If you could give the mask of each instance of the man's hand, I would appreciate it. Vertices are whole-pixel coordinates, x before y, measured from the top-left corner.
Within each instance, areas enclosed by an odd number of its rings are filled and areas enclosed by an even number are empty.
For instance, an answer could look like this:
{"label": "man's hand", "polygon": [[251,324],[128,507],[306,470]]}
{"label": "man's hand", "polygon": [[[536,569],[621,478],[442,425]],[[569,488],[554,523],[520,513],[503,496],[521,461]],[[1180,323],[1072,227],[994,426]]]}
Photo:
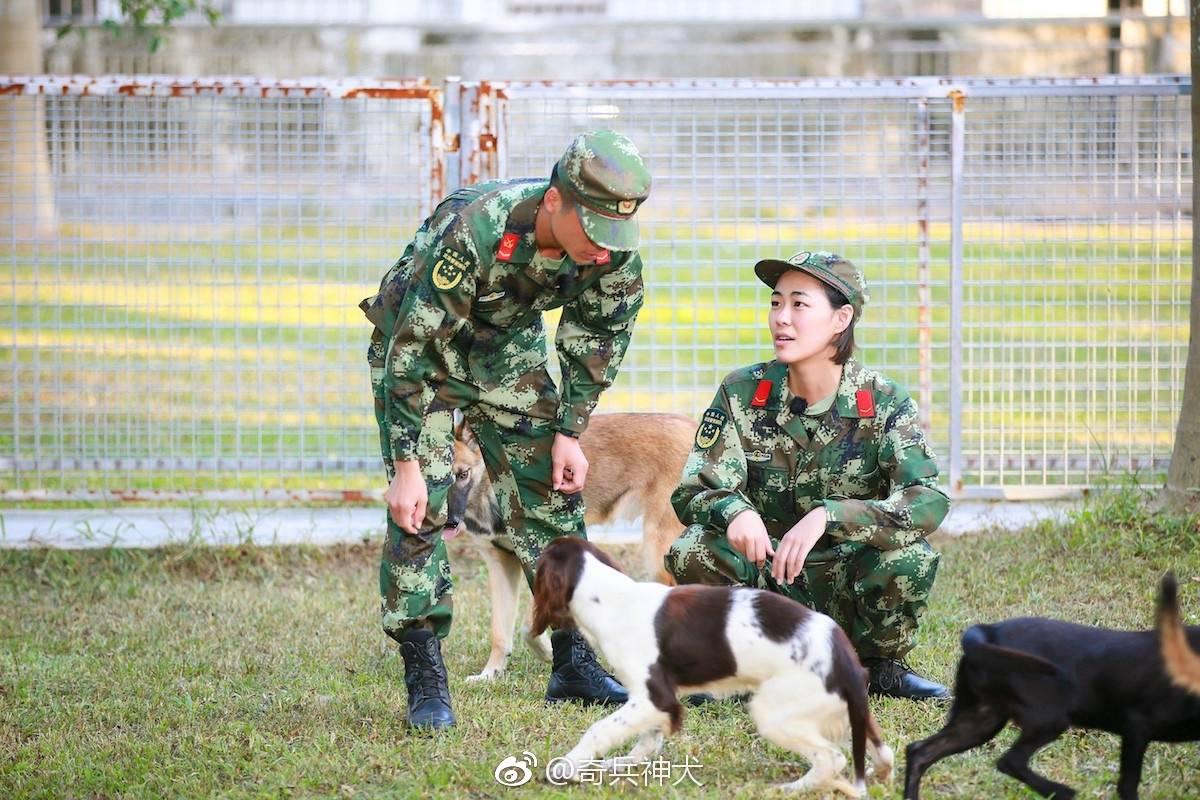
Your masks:
{"label": "man's hand", "polygon": [[556,433],[552,447],[552,468],[551,483],[554,490],[569,494],[580,492],[584,488],[589,465],[576,438],[561,433]]}
{"label": "man's hand", "polygon": [[789,585],[802,574],[805,561],[814,546],[825,532],[827,521],[827,514],[824,506],[819,506],[812,509],[786,533],[782,539],[774,560],[772,569],[775,579],[782,585]]}
{"label": "man's hand", "polygon": [[760,515],[755,510],[746,510],[737,514],[729,524],[727,530],[727,539],[732,546],[761,568],[767,557],[775,555],[767,530]]}
{"label": "man's hand", "polygon": [[417,460],[394,462],[395,475],[384,495],[392,520],[405,532],[412,535],[417,534],[426,514],[428,497],[426,484]]}

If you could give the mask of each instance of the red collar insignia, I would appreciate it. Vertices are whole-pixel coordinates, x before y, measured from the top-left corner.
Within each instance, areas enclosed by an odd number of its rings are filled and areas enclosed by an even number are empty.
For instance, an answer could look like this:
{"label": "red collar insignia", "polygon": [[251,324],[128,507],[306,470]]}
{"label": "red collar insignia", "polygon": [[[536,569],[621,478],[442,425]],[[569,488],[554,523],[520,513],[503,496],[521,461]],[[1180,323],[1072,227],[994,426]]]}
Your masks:
{"label": "red collar insignia", "polygon": [[510,262],[520,238],[518,234],[510,232],[506,232],[501,239],[496,256],[497,260],[503,262]]}
{"label": "red collar insignia", "polygon": [[752,407],[761,408],[766,406],[771,391],[773,386],[772,381],[768,379],[764,379],[759,382],[750,403]]}
{"label": "red collar insignia", "polygon": [[861,389],[856,392],[856,399],[857,409],[860,417],[869,418],[875,416],[875,407],[872,392],[868,389]]}

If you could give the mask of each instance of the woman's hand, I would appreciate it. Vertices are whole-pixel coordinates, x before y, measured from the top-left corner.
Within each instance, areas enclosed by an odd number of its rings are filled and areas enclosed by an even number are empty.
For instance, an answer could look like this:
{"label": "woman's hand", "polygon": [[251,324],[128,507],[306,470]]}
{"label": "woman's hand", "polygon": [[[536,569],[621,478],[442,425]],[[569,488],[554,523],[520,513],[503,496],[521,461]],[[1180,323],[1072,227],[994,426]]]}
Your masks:
{"label": "woman's hand", "polygon": [[761,568],[767,557],[776,555],[761,516],[756,511],[748,509],[736,515],[727,528],[727,538],[731,546]]}
{"label": "woman's hand", "polygon": [[824,506],[817,506],[809,512],[787,532],[781,540],[772,568],[775,579],[782,585],[789,585],[802,574],[805,561],[814,546],[825,532],[827,521],[827,514]]}

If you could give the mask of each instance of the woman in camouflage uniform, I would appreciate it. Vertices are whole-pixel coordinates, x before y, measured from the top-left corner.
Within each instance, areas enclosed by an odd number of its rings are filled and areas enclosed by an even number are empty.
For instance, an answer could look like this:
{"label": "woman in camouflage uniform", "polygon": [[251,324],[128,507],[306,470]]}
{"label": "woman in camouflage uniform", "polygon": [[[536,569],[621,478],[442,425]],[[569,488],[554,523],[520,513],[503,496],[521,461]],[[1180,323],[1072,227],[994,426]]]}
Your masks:
{"label": "woman in camouflage uniform", "polygon": [[672,504],[687,528],[667,554],[664,564],[680,583],[743,584],[778,592],[833,617],[847,632],[868,669],[872,692],[913,699],[946,698],[949,690],[916,674],[902,659],[910,651],[940,560],[925,539],[944,520],[950,501],[937,485],[938,467],[918,423],[915,401],[898,385],[852,360],[855,326],[867,298],[865,278],[848,260],[826,252],[801,252],[787,260],[768,259],[756,263],[755,274],[772,289],[769,322],[776,359],[738,370],[725,378],[703,420]]}

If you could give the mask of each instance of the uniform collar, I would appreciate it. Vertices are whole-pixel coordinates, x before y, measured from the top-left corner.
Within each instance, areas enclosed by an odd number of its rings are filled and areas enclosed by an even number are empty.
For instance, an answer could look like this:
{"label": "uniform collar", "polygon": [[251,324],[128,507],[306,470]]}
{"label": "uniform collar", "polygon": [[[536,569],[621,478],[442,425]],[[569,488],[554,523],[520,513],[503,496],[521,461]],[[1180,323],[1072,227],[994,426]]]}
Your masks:
{"label": "uniform collar", "polygon": [[[856,398],[859,389],[870,388],[871,377],[863,367],[854,359],[850,359],[844,364],[834,403],[839,415],[844,418],[860,418],[860,413]],[[783,399],[787,391],[787,366],[776,360],[765,364],[762,380],[771,381],[771,388],[765,408],[777,411],[783,409]]]}
{"label": "uniform collar", "polygon": [[548,184],[516,204],[510,211],[503,232],[497,243],[498,250],[506,235],[515,235],[519,238],[510,258],[506,259],[508,263],[529,264],[537,250],[535,238],[535,225],[536,215]]}
{"label": "uniform collar", "polygon": [[843,366],[843,372],[835,400],[835,404],[841,417],[858,419],[862,417],[857,399],[858,390],[870,389],[873,382],[869,373],[854,359],[850,359]]}
{"label": "uniform collar", "polygon": [[787,374],[787,366],[777,361],[777,359],[767,363],[764,369],[762,380],[771,381],[771,388],[767,400],[765,408],[774,411],[779,411],[783,406],[783,397],[786,392]]}
{"label": "uniform collar", "polygon": [[770,362],[764,371],[764,380],[772,380],[772,387],[766,408],[774,412],[777,424],[793,438],[802,450],[814,453],[842,434],[850,423],[861,417],[855,393],[869,381],[865,371],[852,359],[844,363],[835,401],[829,411],[818,417],[820,425],[811,437],[806,429],[801,415],[792,414],[784,407],[783,398],[786,392],[787,366],[777,361]]}

